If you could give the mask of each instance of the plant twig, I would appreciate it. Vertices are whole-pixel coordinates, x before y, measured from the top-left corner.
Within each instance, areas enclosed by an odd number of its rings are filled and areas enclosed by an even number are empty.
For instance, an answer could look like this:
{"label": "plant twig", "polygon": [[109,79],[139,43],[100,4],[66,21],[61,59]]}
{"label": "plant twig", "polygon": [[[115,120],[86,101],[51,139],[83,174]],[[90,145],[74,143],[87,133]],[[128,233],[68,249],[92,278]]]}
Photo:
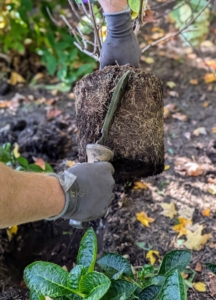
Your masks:
{"label": "plant twig", "polygon": [[54,24],[58,27],[60,27],[57,20],[55,20],[50,11],[48,7],[46,7],[46,10],[50,18]]}
{"label": "plant twig", "polygon": [[98,43],[99,52],[100,52],[102,47],[100,39],[98,30],[96,22],[95,16],[92,5],[90,0],[88,0],[88,3],[90,12],[91,18],[93,24],[94,30],[94,34],[96,35],[97,45]]}
{"label": "plant twig", "polygon": [[83,20],[82,19],[82,18],[75,8],[73,2],[72,2],[69,0],[68,0],[69,6],[70,4],[71,9],[74,13],[75,15],[79,20],[79,21],[83,22],[86,26],[92,30],[93,28],[93,26],[87,22]]}
{"label": "plant twig", "polygon": [[[148,4],[148,0],[143,0],[141,0],[140,3],[139,12],[138,19],[136,23],[136,27],[135,28],[134,33],[137,35],[139,31],[141,26],[143,26],[143,18],[146,11],[146,8]],[[145,5],[143,8],[144,2],[145,1]]]}
{"label": "plant twig", "polygon": [[143,53],[149,49],[151,47],[156,45],[161,42],[172,38],[180,34],[181,34],[187,30],[189,26],[197,20],[197,19],[203,12],[211,2],[211,0],[208,0],[207,4],[203,7],[200,11],[192,20],[187,23],[186,24],[183,28],[176,32],[167,36],[165,36],[152,43],[143,49],[142,48],[142,53]]}
{"label": "plant twig", "polygon": [[98,55],[82,48],[82,46],[76,42],[74,42],[74,44],[80,51],[93,58],[97,61],[100,62],[100,59]]}

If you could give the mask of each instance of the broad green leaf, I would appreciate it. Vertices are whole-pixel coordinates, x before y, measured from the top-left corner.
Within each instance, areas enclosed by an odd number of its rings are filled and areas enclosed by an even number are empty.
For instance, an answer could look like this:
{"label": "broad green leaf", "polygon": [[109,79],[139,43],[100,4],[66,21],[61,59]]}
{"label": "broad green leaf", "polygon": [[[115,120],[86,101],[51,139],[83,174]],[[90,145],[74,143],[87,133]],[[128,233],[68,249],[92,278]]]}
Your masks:
{"label": "broad green leaf", "polygon": [[158,274],[161,275],[167,274],[169,272],[175,269],[177,269],[180,271],[184,270],[189,263],[191,258],[191,252],[187,250],[175,250],[170,252],[165,255],[161,264]]}
{"label": "broad green leaf", "polygon": [[[142,291],[139,296],[139,299],[142,300],[156,300],[158,298],[158,294],[159,294],[161,288],[160,286],[156,286],[152,285],[153,286],[149,286]],[[169,300],[171,300],[170,298]]]}
{"label": "broad green leaf", "polygon": [[124,269],[121,270],[113,275],[111,279],[117,280],[121,278],[124,272]]}
{"label": "broad green leaf", "polygon": [[45,162],[45,172],[50,172],[50,173],[54,172],[54,171],[50,164],[49,164]]}
{"label": "broad green leaf", "polygon": [[110,279],[115,273],[122,272],[123,269],[123,275],[129,277],[133,278],[133,275],[131,267],[129,262],[120,255],[118,254],[111,253],[103,255],[97,262],[97,263],[99,266],[101,271],[107,275]]}
{"label": "broad green leaf", "polygon": [[192,9],[191,9],[190,5],[186,4],[182,5],[181,6],[179,9],[180,19],[182,23],[186,23],[186,22],[190,21],[190,19],[193,15]]}
{"label": "broad green leaf", "polygon": [[147,265],[147,264],[143,266],[141,270],[141,271],[138,272],[138,275],[139,279],[143,280],[147,275],[154,274],[154,266],[150,265]]}
{"label": "broad green leaf", "polygon": [[6,150],[2,148],[0,148],[0,162],[6,163],[10,161],[11,159],[10,153]]}
{"label": "broad green leaf", "polygon": [[26,168],[27,168],[29,164],[26,158],[19,156],[21,157],[16,158],[17,162],[22,166]]}
{"label": "broad green leaf", "polygon": [[96,262],[97,250],[97,238],[93,228],[89,228],[83,237],[81,241],[78,253],[77,260],[77,265],[82,265],[88,268],[88,271],[91,272],[94,270],[95,262]]}
{"label": "broad green leaf", "polygon": [[216,264],[208,263],[204,264],[206,265],[208,269],[210,269],[216,276]]}
{"label": "broad green leaf", "polygon": [[163,285],[166,278],[165,276],[161,275],[157,275],[153,277],[148,279],[146,283],[146,286],[150,286],[152,285],[157,286],[161,286]]}
{"label": "broad green leaf", "polygon": [[103,296],[102,300],[117,300],[128,299],[134,292],[137,288],[137,286],[125,280],[121,280],[121,279],[119,280],[111,280],[111,285],[107,293]]}
{"label": "broad green leaf", "polygon": [[78,289],[79,287],[79,283],[82,277],[85,275],[86,271],[86,267],[85,267],[81,265],[77,265],[70,271],[68,279],[68,286],[73,289]]}
{"label": "broad green leaf", "polygon": [[187,296],[186,287],[183,279],[179,270],[173,270],[173,271],[169,273],[162,287],[159,295],[159,299],[162,300],[169,300],[173,299],[178,300],[187,300]]}
{"label": "broad green leaf", "polygon": [[87,294],[86,300],[97,300],[101,299],[108,290],[110,286],[111,283],[108,277],[107,277],[103,274],[96,272],[90,272],[83,276],[80,282],[79,287],[80,291],[84,294]]}
{"label": "broad green leaf", "polygon": [[70,294],[75,291],[68,288],[67,283],[68,285],[68,273],[59,266],[52,263],[44,262],[35,262],[26,267],[24,271],[24,280],[29,289],[34,292],[41,295],[46,296],[53,298],[60,296],[64,296],[65,295]]}
{"label": "broad green leaf", "polygon": [[29,300],[47,300],[44,298],[46,297],[33,292],[30,292],[30,296]]}
{"label": "broad green leaf", "polygon": [[140,0],[128,0],[128,4],[132,11],[138,13],[139,12],[140,4]]}
{"label": "broad green leaf", "polygon": [[29,171],[36,172],[40,173],[45,171],[39,166],[34,164],[29,164],[27,167],[28,172]]}

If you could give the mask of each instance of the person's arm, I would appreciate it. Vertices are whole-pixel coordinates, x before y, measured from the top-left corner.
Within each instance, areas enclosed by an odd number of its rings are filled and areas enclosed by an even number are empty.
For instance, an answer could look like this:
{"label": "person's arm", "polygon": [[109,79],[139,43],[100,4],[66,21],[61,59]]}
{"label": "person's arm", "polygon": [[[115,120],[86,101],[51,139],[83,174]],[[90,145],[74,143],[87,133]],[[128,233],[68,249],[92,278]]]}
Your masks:
{"label": "person's arm", "polygon": [[89,164],[89,163],[78,164],[59,175],[53,174],[48,175],[39,173],[18,172],[0,163],[0,228],[4,228],[10,226],[44,219],[55,220],[61,217],[81,221],[90,221],[104,215],[112,198],[112,191],[114,184],[114,180],[112,176],[114,169],[110,163],[102,162]]}
{"label": "person's arm", "polygon": [[12,169],[0,163],[0,228],[2,228],[43,219],[56,215],[63,209],[65,201],[65,197],[62,189],[59,183],[58,179],[44,174],[20,172],[12,170]]}
{"label": "person's arm", "polygon": [[99,0],[99,2],[101,5],[104,11],[104,12],[109,13],[113,13],[122,11],[127,9],[128,7],[128,5],[127,0]]}
{"label": "person's arm", "polygon": [[138,40],[134,33],[132,28],[131,11],[128,5],[127,0],[99,0],[100,3],[104,11],[104,15],[106,19],[107,23],[107,36],[105,41],[102,46],[101,54],[100,59],[100,67],[101,69],[107,66],[114,65],[124,65],[129,64],[137,68],[139,65],[140,55],[141,57],[141,52]]}

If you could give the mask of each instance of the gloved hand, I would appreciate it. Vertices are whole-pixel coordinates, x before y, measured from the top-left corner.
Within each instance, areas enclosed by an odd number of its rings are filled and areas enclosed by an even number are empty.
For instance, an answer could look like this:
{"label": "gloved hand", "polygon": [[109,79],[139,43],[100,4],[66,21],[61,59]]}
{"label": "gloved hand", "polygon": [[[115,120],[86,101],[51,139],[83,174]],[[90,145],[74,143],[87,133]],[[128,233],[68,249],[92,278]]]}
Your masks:
{"label": "gloved hand", "polygon": [[58,178],[66,196],[65,206],[62,212],[58,215],[48,219],[49,220],[55,220],[62,217],[62,218],[71,219],[84,222],[96,219],[102,216],[106,213],[108,207],[112,199],[112,192],[114,185],[114,180],[112,176],[114,173],[114,169],[110,163],[106,162],[100,162],[96,163],[86,163],[78,164],[64,171],[62,175],[50,174],[50,175]]}
{"label": "gloved hand", "polygon": [[100,64],[100,68],[104,68],[105,66],[112,65],[116,65],[116,61],[120,65],[130,64],[135,67],[138,67],[141,54],[141,51],[139,45],[138,40],[132,29],[131,17],[131,13],[130,9],[117,13],[103,13],[106,18],[108,27],[108,31],[106,39],[102,47],[101,53]]}

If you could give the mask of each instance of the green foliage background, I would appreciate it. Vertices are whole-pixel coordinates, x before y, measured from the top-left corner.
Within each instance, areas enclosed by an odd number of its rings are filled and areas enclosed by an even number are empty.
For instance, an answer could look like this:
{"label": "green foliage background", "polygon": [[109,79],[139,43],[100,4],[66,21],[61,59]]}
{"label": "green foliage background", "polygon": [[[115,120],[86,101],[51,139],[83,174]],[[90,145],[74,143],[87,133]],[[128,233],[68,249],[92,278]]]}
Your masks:
{"label": "green foliage background", "polygon": [[59,15],[68,13],[67,12],[68,5],[66,0],[58,0],[54,1],[46,0],[3,0],[3,3],[0,3],[0,52],[6,54],[10,54],[10,52],[15,52],[24,55],[27,51],[31,53],[35,53],[41,57],[41,60],[45,65],[50,75],[56,75],[57,79],[67,84],[65,85],[70,85],[80,77],[87,73],[90,73],[95,68],[96,64],[94,60],[82,53],[73,45],[74,39],[70,34],[65,26],[58,27],[53,23],[48,14],[47,7],[53,15],[57,16],[59,21]]}

